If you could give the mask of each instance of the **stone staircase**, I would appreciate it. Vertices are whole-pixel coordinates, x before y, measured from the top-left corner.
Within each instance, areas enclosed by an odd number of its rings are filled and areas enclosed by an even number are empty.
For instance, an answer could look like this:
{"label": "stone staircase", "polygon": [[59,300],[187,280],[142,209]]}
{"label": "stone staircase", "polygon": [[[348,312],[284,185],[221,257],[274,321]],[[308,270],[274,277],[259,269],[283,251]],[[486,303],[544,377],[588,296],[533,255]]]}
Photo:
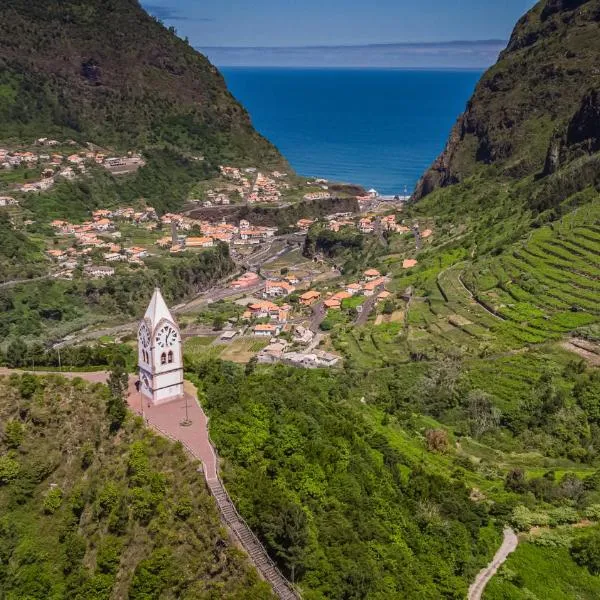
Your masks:
{"label": "stone staircase", "polygon": [[214,479],[207,479],[208,486],[217,503],[220,512],[229,527],[235,534],[255,565],[266,581],[270,583],[275,593],[280,600],[298,600],[300,596],[277,568],[262,545],[237,511],[231,499],[219,478]]}

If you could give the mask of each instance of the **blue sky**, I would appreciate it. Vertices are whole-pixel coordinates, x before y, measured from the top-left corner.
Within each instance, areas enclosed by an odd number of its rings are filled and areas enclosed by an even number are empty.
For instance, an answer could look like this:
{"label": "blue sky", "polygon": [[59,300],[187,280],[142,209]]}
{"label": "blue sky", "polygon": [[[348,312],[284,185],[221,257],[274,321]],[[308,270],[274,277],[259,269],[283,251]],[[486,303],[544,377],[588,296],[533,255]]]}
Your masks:
{"label": "blue sky", "polygon": [[219,46],[224,47],[347,45],[468,40],[507,39],[517,19],[535,3],[530,0],[380,0],[142,0],[143,6],[167,25],[176,27],[180,36],[189,38],[192,45],[203,47]]}

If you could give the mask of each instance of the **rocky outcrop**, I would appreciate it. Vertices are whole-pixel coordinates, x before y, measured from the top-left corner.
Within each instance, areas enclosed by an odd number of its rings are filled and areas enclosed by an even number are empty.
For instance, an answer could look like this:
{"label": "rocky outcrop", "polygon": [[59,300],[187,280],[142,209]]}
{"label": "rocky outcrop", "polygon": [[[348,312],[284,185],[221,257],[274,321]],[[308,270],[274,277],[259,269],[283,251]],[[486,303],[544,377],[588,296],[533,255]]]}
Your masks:
{"label": "rocky outcrop", "polygon": [[[483,75],[463,114],[459,117],[443,152],[421,178],[413,195],[413,200],[419,200],[436,189],[457,183],[478,172],[486,165],[496,165],[496,172],[508,178],[521,178],[529,175],[553,172],[564,160],[583,152],[595,151],[597,140],[593,125],[596,102],[592,97],[582,104],[582,89],[600,87],[600,68],[597,63],[600,52],[600,0],[546,0],[540,2],[518,21],[506,49],[501,54],[497,63]],[[573,118],[566,133],[563,126]],[[565,154],[564,147],[571,150]]]}
{"label": "rocky outcrop", "polygon": [[578,109],[569,121],[566,127],[560,128],[551,141],[547,152],[543,175],[550,175],[566,164],[579,157],[592,154],[600,151],[600,90],[592,89],[585,94]]}

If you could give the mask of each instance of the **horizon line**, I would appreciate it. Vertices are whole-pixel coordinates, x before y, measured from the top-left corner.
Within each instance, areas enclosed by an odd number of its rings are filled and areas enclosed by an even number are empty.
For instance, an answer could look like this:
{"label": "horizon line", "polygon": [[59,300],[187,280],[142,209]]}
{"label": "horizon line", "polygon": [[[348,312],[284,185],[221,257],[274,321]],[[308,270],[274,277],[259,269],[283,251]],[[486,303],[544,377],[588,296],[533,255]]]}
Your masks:
{"label": "horizon line", "polygon": [[301,50],[310,49],[336,49],[359,48],[378,48],[394,46],[399,47],[420,47],[427,46],[431,47],[438,46],[461,45],[502,44],[506,45],[509,40],[499,39],[482,39],[480,40],[453,40],[429,42],[392,42],[374,43],[352,44],[343,44],[329,45],[325,44],[315,45],[295,45],[285,46],[281,45],[273,46],[215,46],[199,45],[194,47],[205,49],[250,50],[254,50],[297,49]]}

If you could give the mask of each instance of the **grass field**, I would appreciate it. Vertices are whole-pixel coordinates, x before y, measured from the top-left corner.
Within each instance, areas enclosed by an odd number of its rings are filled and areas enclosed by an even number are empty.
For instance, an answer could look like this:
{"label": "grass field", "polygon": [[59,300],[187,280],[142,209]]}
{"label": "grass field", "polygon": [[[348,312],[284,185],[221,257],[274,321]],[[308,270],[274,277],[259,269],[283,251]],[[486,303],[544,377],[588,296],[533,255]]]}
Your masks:
{"label": "grass field", "polygon": [[214,343],[216,336],[206,336],[204,337],[195,337],[185,340],[184,345],[184,353],[192,360],[199,360],[217,358],[228,361],[239,363],[246,363],[268,344],[268,340],[253,338],[238,338],[229,343],[224,344]]}
{"label": "grass field", "polygon": [[[483,596],[483,600],[595,600],[600,597],[600,577],[591,575],[587,569],[579,566],[572,560],[567,547],[543,547],[531,541],[523,541],[488,585]],[[590,532],[591,528],[575,529],[562,528],[568,544],[568,538]]]}

